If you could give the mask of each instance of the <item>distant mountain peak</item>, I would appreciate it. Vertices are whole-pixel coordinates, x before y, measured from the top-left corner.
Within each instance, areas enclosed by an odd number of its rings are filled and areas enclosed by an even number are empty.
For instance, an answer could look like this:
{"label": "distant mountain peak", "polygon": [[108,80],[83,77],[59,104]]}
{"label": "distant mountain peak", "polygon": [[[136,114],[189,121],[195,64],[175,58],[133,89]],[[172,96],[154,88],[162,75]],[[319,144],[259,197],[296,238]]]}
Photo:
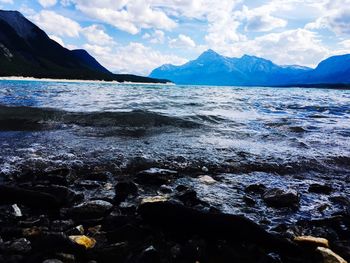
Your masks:
{"label": "distant mountain peak", "polygon": [[35,28],[35,25],[25,18],[20,12],[16,11],[8,11],[0,10],[0,20],[2,20],[9,24],[16,32],[21,37],[26,39],[33,36],[33,32]]}
{"label": "distant mountain peak", "polygon": [[211,60],[219,58],[222,58],[222,56],[213,50],[211,49],[209,49],[207,50],[200,55],[197,59],[198,60]]}

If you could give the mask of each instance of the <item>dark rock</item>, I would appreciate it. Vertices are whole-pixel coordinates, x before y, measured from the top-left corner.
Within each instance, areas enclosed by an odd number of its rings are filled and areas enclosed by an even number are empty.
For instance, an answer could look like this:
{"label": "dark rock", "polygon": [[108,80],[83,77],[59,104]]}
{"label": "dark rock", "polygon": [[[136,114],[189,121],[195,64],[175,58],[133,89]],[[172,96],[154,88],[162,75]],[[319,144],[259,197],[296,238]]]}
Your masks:
{"label": "dark rock", "polygon": [[313,193],[322,194],[330,194],[333,190],[333,188],[329,185],[324,184],[320,184],[314,183],[316,184],[311,184],[309,187],[308,191]]}
{"label": "dark rock", "polygon": [[42,262],[43,263],[64,263],[60,260],[56,259],[47,259]]}
{"label": "dark rock", "polygon": [[166,202],[154,202],[152,203],[144,203],[139,206],[138,212],[141,216],[148,224],[163,228],[164,230],[173,234],[181,236],[181,238],[185,238],[189,235],[194,234],[210,239],[225,239],[238,242],[249,242],[260,245],[273,251],[289,254],[300,253],[299,248],[287,240],[280,238],[267,232],[259,226],[245,217],[225,214],[216,214],[201,212],[176,203]]}
{"label": "dark rock", "polygon": [[25,238],[21,238],[11,242],[7,242],[5,243],[6,249],[8,252],[13,253],[23,254],[27,253],[32,250],[31,243],[31,242]]}
{"label": "dark rock", "polygon": [[150,168],[150,169],[142,171],[137,174],[136,179],[135,179],[137,183],[147,185],[158,185],[167,184],[172,177],[178,174],[176,173],[178,172],[174,171],[165,169],[155,168]]}
{"label": "dark rock", "polygon": [[186,205],[189,206],[193,206],[204,203],[197,197],[197,195],[196,191],[192,190],[188,190],[184,192],[177,195],[177,198],[181,201]]}
{"label": "dark rock", "polygon": [[172,191],[172,188],[166,185],[161,185],[159,189],[160,192],[164,194],[168,194],[172,193],[173,189]]}
{"label": "dark rock", "polygon": [[74,203],[75,202],[80,201],[84,198],[81,194],[78,194],[74,191],[69,188],[68,187],[55,185],[47,186],[38,185],[38,186],[33,187],[32,189],[36,191],[45,193],[53,195],[57,200],[58,201],[60,206],[70,205]]}
{"label": "dark rock", "polygon": [[177,187],[175,188],[178,192],[182,192],[188,190],[188,187],[184,185],[177,185],[179,186],[175,186]]}
{"label": "dark rock", "polygon": [[66,231],[70,229],[74,226],[74,221],[70,219],[71,220],[56,220],[52,222],[51,226],[51,230],[57,232],[62,232]]}
{"label": "dark rock", "polygon": [[255,193],[260,194],[264,193],[266,189],[266,186],[262,184],[253,184],[251,185],[250,185],[245,188],[245,192],[251,193]]}
{"label": "dark rock", "polygon": [[156,263],[160,262],[160,256],[157,250],[152,246],[150,246],[143,251],[141,256],[140,257],[140,262],[145,263]]}
{"label": "dark rock", "polygon": [[68,214],[74,218],[80,219],[80,220],[96,218],[102,217],[106,215],[113,207],[114,206],[110,203],[105,201],[99,200],[95,200],[91,201],[87,201],[80,204],[68,210]]}
{"label": "dark rock", "polygon": [[45,209],[55,209],[60,207],[60,203],[58,199],[53,195],[48,193],[43,192],[39,192],[31,190],[27,190],[19,187],[0,185],[0,204],[10,204],[17,203],[26,205],[34,208]]}
{"label": "dark rock", "polygon": [[279,208],[284,207],[296,207],[299,205],[300,197],[298,193],[296,191],[292,190],[284,190],[277,188],[273,188],[266,190],[262,196],[262,197],[268,206]]}
{"label": "dark rock", "polygon": [[82,187],[88,189],[95,189],[100,187],[101,185],[101,183],[97,181],[91,180],[79,180],[75,182],[75,185],[79,187]]}
{"label": "dark rock", "polygon": [[137,186],[134,182],[130,181],[124,181],[122,182],[118,182],[116,186],[115,187],[116,197],[115,197],[117,202],[118,200],[119,202],[124,200],[130,195],[136,195],[138,191],[138,187]]}
{"label": "dark rock", "polygon": [[136,210],[136,208],[135,204],[134,204],[127,202],[123,202],[119,204],[119,208],[120,210],[123,214],[127,214],[131,215],[135,214]]}
{"label": "dark rock", "polygon": [[254,199],[251,197],[246,195],[243,197],[243,201],[249,206],[254,206],[256,203]]}

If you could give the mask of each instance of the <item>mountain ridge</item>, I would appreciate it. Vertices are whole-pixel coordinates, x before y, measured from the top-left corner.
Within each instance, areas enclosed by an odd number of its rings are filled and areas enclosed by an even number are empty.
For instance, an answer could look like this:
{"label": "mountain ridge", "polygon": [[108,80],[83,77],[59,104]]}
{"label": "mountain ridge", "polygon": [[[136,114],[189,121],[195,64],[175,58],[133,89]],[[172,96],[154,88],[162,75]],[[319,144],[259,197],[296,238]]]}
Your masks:
{"label": "mountain ridge", "polygon": [[62,79],[71,79],[117,81],[126,82],[164,83],[169,81],[133,75],[117,74],[112,73],[104,67],[93,57],[85,50],[69,50],[63,47],[58,43],[50,38],[46,33],[33,23],[27,19],[19,11],[8,11],[0,10],[0,76],[5,77],[11,76],[43,78]]}
{"label": "mountain ridge", "polygon": [[270,60],[250,55],[244,55],[239,58],[222,56],[213,50],[209,49],[198,56],[198,58],[179,66],[168,64],[163,65],[153,70],[149,76],[165,78],[170,80],[177,84],[210,85],[230,85],[253,86],[277,86],[323,84],[346,84],[350,83],[350,55],[343,55],[331,57],[319,63],[315,69],[297,65],[277,65]]}

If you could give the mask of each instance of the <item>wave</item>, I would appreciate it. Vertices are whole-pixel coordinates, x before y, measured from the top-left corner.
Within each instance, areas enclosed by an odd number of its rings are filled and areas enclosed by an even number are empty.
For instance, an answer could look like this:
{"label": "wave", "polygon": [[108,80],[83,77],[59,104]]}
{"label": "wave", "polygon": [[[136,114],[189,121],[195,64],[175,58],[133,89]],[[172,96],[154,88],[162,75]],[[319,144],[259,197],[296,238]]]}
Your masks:
{"label": "wave", "polygon": [[136,110],[129,112],[72,112],[48,108],[22,107],[12,107],[0,105],[0,130],[39,130],[51,128],[61,124],[70,124],[82,126],[101,127],[128,127],[135,128],[140,127],[144,128],[161,127],[166,126],[184,128],[197,128],[201,126],[200,123],[185,117],[181,117],[169,116],[154,112],[140,110]]}

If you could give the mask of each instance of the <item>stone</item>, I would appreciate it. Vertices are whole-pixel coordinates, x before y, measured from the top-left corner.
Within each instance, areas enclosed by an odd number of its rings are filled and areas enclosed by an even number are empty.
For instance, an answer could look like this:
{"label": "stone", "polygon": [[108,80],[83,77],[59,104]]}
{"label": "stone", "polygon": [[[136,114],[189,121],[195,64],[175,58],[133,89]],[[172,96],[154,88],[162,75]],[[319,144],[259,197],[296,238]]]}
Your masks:
{"label": "stone", "polygon": [[333,188],[329,185],[323,184],[319,184],[315,183],[310,185],[308,190],[310,193],[325,194],[330,194],[333,190]]}
{"label": "stone", "polygon": [[56,259],[47,259],[42,262],[43,263],[64,263],[60,260]]}
{"label": "stone", "polygon": [[87,201],[75,206],[69,210],[68,209],[68,214],[75,218],[82,219],[80,220],[95,218],[102,217],[108,213],[113,207],[114,206],[110,203],[106,201],[100,200],[93,200],[91,201]]}
{"label": "stone", "polygon": [[277,208],[288,207],[295,207],[299,205],[300,197],[298,193],[296,191],[292,190],[284,190],[277,188],[273,188],[265,191],[262,197],[266,204],[269,206]]}
{"label": "stone", "polygon": [[318,237],[308,236],[298,236],[294,238],[294,242],[298,243],[299,244],[316,248],[317,247],[322,247],[329,248],[329,242],[327,239]]}
{"label": "stone", "polygon": [[142,252],[142,254],[140,258],[140,262],[147,263],[155,263],[160,262],[160,256],[157,250],[152,246],[151,246],[147,248]]}
{"label": "stone", "polygon": [[13,204],[12,206],[13,210],[13,213],[15,217],[21,217],[23,216],[21,211],[17,204]]}
{"label": "stone", "polygon": [[256,203],[254,199],[251,197],[246,195],[243,197],[243,201],[249,206],[254,206]]}
{"label": "stone", "polygon": [[8,244],[7,249],[9,251],[13,253],[17,253],[22,254],[28,253],[32,248],[31,247],[31,242],[25,238],[21,238],[16,240],[15,240]]}
{"label": "stone", "polygon": [[141,171],[136,175],[136,179],[135,179],[137,183],[145,185],[161,185],[169,183],[170,179],[177,175],[177,171],[170,170],[166,169],[154,168],[149,168],[151,169]]}
{"label": "stone", "polygon": [[83,246],[87,249],[91,249],[95,247],[96,243],[96,240],[92,238],[88,237],[84,235],[80,235],[76,236],[69,236],[69,239],[75,243],[81,246]]}
{"label": "stone", "polygon": [[123,182],[118,182],[115,187],[116,196],[115,197],[117,201],[122,201],[126,199],[129,195],[136,195],[138,192],[138,188],[136,184],[134,182],[130,181],[121,181]]}
{"label": "stone", "polygon": [[212,178],[211,176],[205,175],[203,176],[198,177],[198,180],[202,183],[210,185],[215,184],[217,181]]}
{"label": "stone", "polygon": [[326,263],[347,263],[347,261],[338,255],[328,248],[321,247],[317,247],[317,251],[321,254],[324,260],[323,262]]}
{"label": "stone", "polygon": [[264,193],[266,189],[266,186],[262,184],[254,184],[250,185],[245,188],[245,192],[250,192],[260,194]]}

